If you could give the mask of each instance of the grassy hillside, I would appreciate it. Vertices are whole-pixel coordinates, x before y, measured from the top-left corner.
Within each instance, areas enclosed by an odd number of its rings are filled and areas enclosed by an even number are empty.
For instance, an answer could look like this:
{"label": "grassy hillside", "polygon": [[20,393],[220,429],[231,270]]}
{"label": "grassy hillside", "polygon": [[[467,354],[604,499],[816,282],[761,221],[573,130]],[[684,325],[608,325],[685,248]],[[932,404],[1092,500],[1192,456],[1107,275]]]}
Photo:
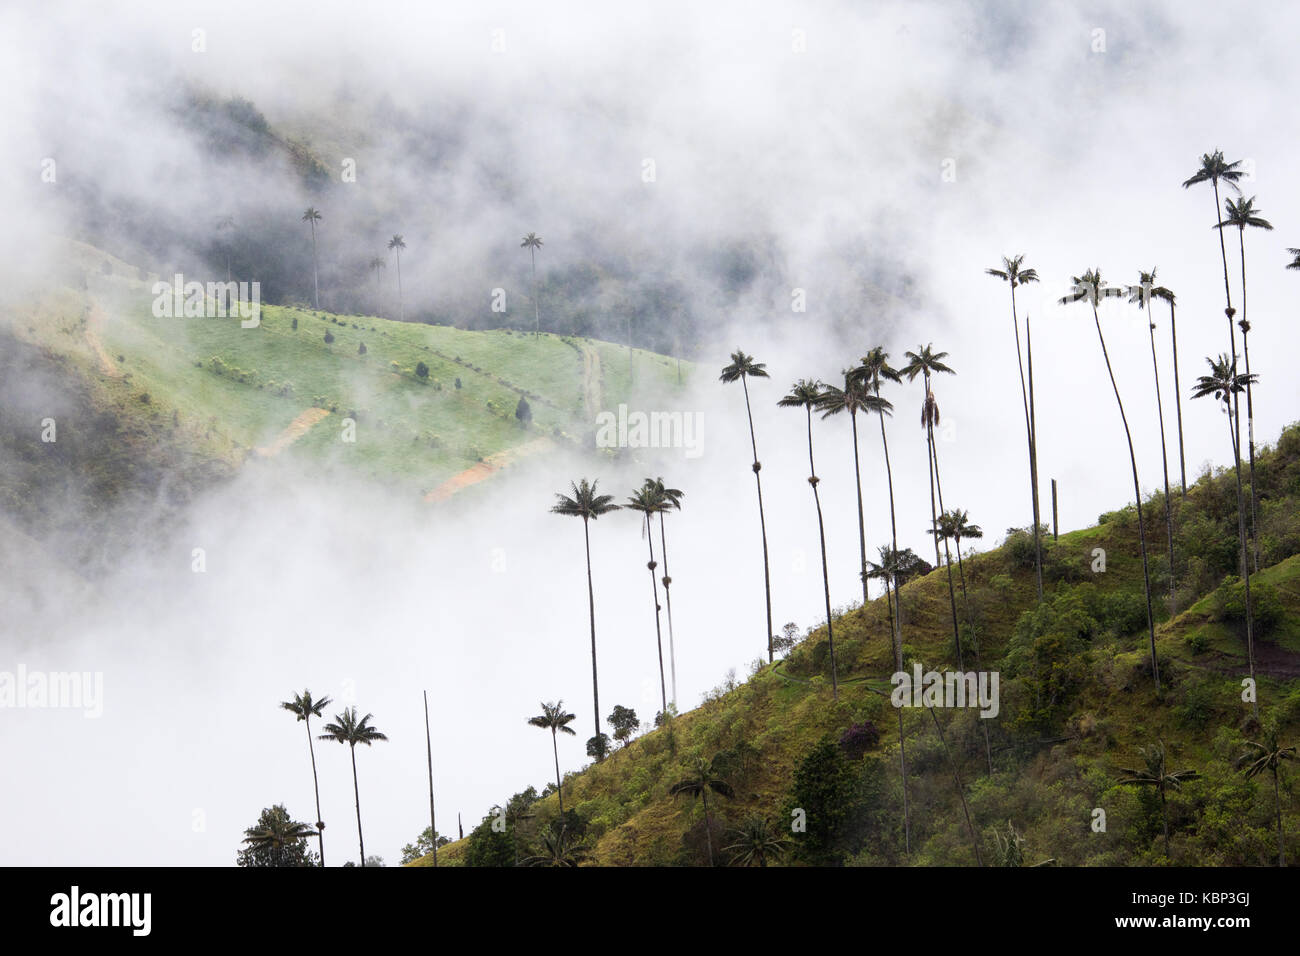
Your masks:
{"label": "grassy hillside", "polygon": [[[152,315],[154,276],[88,246],[68,242],[64,283],[28,305],[7,310],[0,330],[31,357],[27,364],[53,363],[69,388],[83,391],[84,413],[107,413],[126,430],[148,432],[152,446],[175,446],[232,470],[252,457],[283,455],[315,464],[331,462],[409,493],[426,493],[486,459],[493,468],[515,458],[585,441],[594,412],[636,396],[671,401],[691,365],[637,349],[630,358],[626,347],[589,339],[503,330],[484,332],[264,305],[258,328],[241,329],[240,318],[159,318]],[[533,419],[525,426],[515,416],[521,398],[528,403]],[[347,441],[345,418],[355,422],[354,441]]]}
{"label": "grassy hillside", "polygon": [[[840,699],[832,701],[825,629],[812,630],[782,662],[761,666],[741,685],[717,688],[704,703],[565,780],[566,825],[586,842],[592,862],[613,865],[705,865],[709,855],[701,802],[668,792],[703,757],[735,795],[710,795],[712,848],[720,864],[739,827],[756,816],[789,840],[779,862],[879,865],[974,865],[977,841],[984,863],[1055,861],[1062,865],[1164,864],[1161,805],[1155,788],[1123,785],[1124,769],[1145,766],[1139,748],[1164,742],[1169,770],[1193,769],[1200,775],[1169,794],[1170,862],[1185,865],[1276,865],[1277,855],[1272,779],[1268,772],[1249,780],[1233,765],[1247,745],[1276,728],[1285,747],[1300,742],[1300,426],[1292,426],[1258,460],[1262,570],[1252,581],[1260,722],[1241,696],[1247,662],[1235,557],[1235,487],[1231,473],[1206,474],[1175,504],[1177,615],[1168,613],[1169,563],[1164,551],[1163,497],[1144,503],[1147,538],[1151,543],[1162,693],[1155,692],[1148,652],[1136,508],[1100,516],[1098,525],[1047,540],[1045,602],[1036,608],[1032,541],[1025,531],[1011,534],[1001,546],[963,559],[970,609],[957,597],[968,671],[978,648],[983,669],[1000,672],[1000,714],[984,721],[973,710],[935,709],[937,721],[924,709],[903,709],[911,819],[911,853],[904,848],[898,714],[888,698],[894,663],[885,600],[849,610],[834,623]],[[508,832],[495,835],[484,822],[473,835],[440,851],[440,865],[508,863],[540,851],[540,836],[559,814],[552,786],[516,796],[507,806]],[[956,668],[946,569],[938,569],[900,589],[904,663],[942,670]],[[1300,816],[1292,764],[1282,770],[1281,809],[1289,861],[1300,855]],[[953,770],[961,781],[977,839],[971,840]],[[796,807],[807,813],[806,833],[789,831]],[[843,735],[857,725],[856,745]]]}

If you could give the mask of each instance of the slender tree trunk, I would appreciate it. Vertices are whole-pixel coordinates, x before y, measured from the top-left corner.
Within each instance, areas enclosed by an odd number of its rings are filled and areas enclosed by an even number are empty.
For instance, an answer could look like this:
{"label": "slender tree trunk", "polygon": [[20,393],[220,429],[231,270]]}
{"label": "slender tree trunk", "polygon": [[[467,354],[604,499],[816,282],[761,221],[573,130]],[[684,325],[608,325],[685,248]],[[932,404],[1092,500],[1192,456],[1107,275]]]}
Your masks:
{"label": "slender tree trunk", "polygon": [[311,228],[313,248],[313,265],[314,287],[314,295],[315,309],[319,311],[319,295],[318,272],[318,267],[316,245],[316,239],[314,227],[314,220],[309,220]]}
{"label": "slender tree trunk", "polygon": [[1282,823],[1278,771],[1276,764],[1272,768],[1275,796],[1275,807],[1278,838],[1279,860],[1279,867],[1286,868],[1285,858],[1284,835]]}
{"label": "slender tree trunk", "polygon": [[[1161,441],[1164,488],[1164,499],[1170,581],[1170,616],[1177,615],[1175,558],[1172,507],[1169,485],[1167,451],[1157,359],[1154,338],[1154,326],[1148,313],[1149,336],[1151,349]],[[1151,305],[1148,301],[1148,312]]]}
{"label": "slender tree trunk", "polygon": [[753,462],[752,469],[755,476],[758,496],[764,567],[766,605],[767,639],[769,658],[769,664],[774,661],[770,579],[770,572],[764,513],[761,490],[761,465],[757,457],[753,420],[747,388],[747,376],[742,373],[741,380],[744,391],[753,453]]}
{"label": "slender tree trunk", "polygon": [[1183,428],[1181,412],[1181,397],[1178,367],[1178,357],[1176,339],[1175,304],[1172,299],[1169,304],[1171,321],[1171,334],[1177,416],[1179,439],[1179,451],[1180,471],[1182,495],[1185,499],[1187,486],[1186,479],[1185,458]]}
{"label": "slender tree trunk", "polygon": [[[932,528],[937,530],[937,519],[938,515],[935,504],[934,473],[934,461],[932,453],[932,430],[927,421],[926,425],[927,459],[929,474],[929,487],[932,517]],[[936,558],[935,565],[936,569],[942,565],[940,554],[938,534],[933,534],[933,540]]]}
{"label": "slender tree trunk", "polygon": [[431,735],[429,723],[427,696],[427,691],[424,691],[424,704],[426,724],[426,745],[427,751],[430,795],[431,833],[431,838],[433,858],[433,866],[437,868],[437,847],[438,836],[436,828],[436,820],[434,798],[432,763],[431,752]]}
{"label": "slender tree trunk", "polygon": [[[952,559],[947,536],[943,535],[943,542],[947,579],[954,632],[955,645],[960,669],[964,671],[964,655],[961,643],[952,569]],[[941,486],[937,456],[937,447],[934,440],[932,426],[927,425],[927,430],[935,484],[938,494],[940,514],[945,513],[942,499]],[[933,528],[936,540],[940,537],[937,520]]]}
{"label": "slender tree trunk", "polygon": [[655,618],[658,657],[661,682],[661,698],[663,713],[667,716],[667,702],[665,672],[662,650],[662,637],[660,621],[660,607],[657,594],[657,579],[655,573],[657,565],[654,557],[653,546],[653,532],[650,515],[648,512],[645,517],[645,526],[649,548],[650,558],[647,566],[651,576]]}
{"label": "slender tree trunk", "polygon": [[[978,639],[970,610],[964,570],[960,536],[955,536],[960,585],[968,623],[968,627],[975,655],[976,671],[982,670]],[[985,741],[987,766],[989,775],[993,775],[993,768],[991,758],[991,743],[987,719],[980,717],[980,724]]]}
{"label": "slender tree trunk", "polygon": [[535,310],[535,338],[539,337],[540,333],[540,328],[539,309],[537,295],[536,273],[535,268],[535,247],[530,246],[530,257],[532,264],[532,277],[533,295]]}
{"label": "slender tree trunk", "polygon": [[1039,503],[1039,487],[1037,457],[1036,422],[1036,414],[1032,352],[1031,324],[1028,314],[1026,320],[1026,347],[1028,371],[1030,426],[1030,446],[1031,468],[1035,506],[1035,529],[1036,573],[1038,578],[1039,600],[1042,600],[1042,563],[1041,524],[1041,511]]}
{"label": "slender tree trunk", "polygon": [[[1162,781],[1159,787],[1162,807],[1163,837],[1164,835],[1164,848],[1166,860],[1170,859],[1170,843],[1168,821],[1166,789]],[[1164,772],[1162,764],[1161,772]]]}
{"label": "slender tree trunk", "polygon": [[404,300],[402,288],[400,265],[400,249],[395,249],[397,272],[397,276],[399,287],[399,321],[404,321]]}
{"label": "slender tree trunk", "polygon": [[596,633],[594,615],[594,589],[592,579],[591,562],[589,538],[589,520],[584,516],[584,538],[586,550],[587,572],[589,592],[589,607],[593,669],[593,691],[596,737],[601,736],[599,711],[596,642]]}
{"label": "slender tree trunk", "polygon": [[1156,690],[1158,695],[1161,691],[1156,650],[1147,549],[1142,511],[1142,501],[1133,443],[1122,401],[1109,359],[1095,303],[1093,307],[1095,323],[1104,357],[1124,428],[1129,452],[1135,493],[1136,514],[1144,577],[1144,588],[1148,621],[1150,653]]}
{"label": "slender tree trunk", "polygon": [[354,777],[354,794],[355,796],[361,859],[361,866],[365,867],[364,842],[361,821],[361,815],[359,805],[359,787],[355,759],[355,744],[350,744],[350,750],[352,766]]}
{"label": "slender tree trunk", "polygon": [[320,806],[319,795],[319,788],[316,764],[314,758],[314,746],[310,729],[310,714],[305,717],[313,774],[313,779],[316,803],[317,815],[316,824],[318,831],[320,858],[320,866],[324,868],[323,833],[323,823]]}
{"label": "slender tree trunk", "polygon": [[553,752],[554,756],[557,781],[557,793],[559,800],[559,808],[561,820],[563,820],[564,814],[562,788],[562,783],[558,761],[558,749],[556,728],[552,726],[553,744]]}
{"label": "slender tree trunk", "polygon": [[[1220,241],[1226,303],[1225,314],[1230,335],[1230,345],[1233,375],[1237,370],[1237,352],[1235,344],[1235,332],[1233,320],[1235,313],[1231,303],[1225,240],[1223,236],[1223,228],[1216,228]],[[1234,434],[1234,447],[1239,455],[1241,445],[1240,422],[1239,393],[1232,392],[1232,415]],[[1222,216],[1216,177],[1213,181],[1216,209],[1216,225],[1222,226]],[[1246,564],[1245,549],[1243,545],[1243,561],[1242,572],[1244,577],[1249,572]]]}
{"label": "slender tree trunk", "polygon": [[813,491],[817,513],[823,574],[830,662],[832,679],[833,699],[837,699],[837,670],[834,647],[832,618],[824,526],[818,490],[819,480],[815,474],[811,422],[811,404],[805,408],[807,413],[810,467],[810,478],[808,479]]}
{"label": "slender tree trunk", "polygon": [[670,684],[673,689],[673,696],[672,703],[675,709],[677,705],[677,691],[675,667],[675,653],[673,619],[671,607],[670,577],[666,546],[666,538],[664,512],[660,512],[661,544],[661,550],[664,561],[664,573],[662,581],[665,589],[665,599],[669,629],[670,657]]}
{"label": "slender tree trunk", "polygon": [[933,707],[928,707],[944,749],[946,756],[954,777],[955,785],[961,801],[966,822],[974,850],[978,866],[983,867],[983,863],[978,838],[971,819],[962,783],[956,763],[953,759],[944,734]]}
{"label": "slender tree trunk", "polygon": [[856,411],[850,411],[852,431],[855,472],[855,487],[857,495],[857,503],[860,546],[860,576],[862,587],[864,616],[869,602],[868,592],[867,561],[865,539],[865,530],[863,500],[861,485],[858,439],[856,424]]}
{"label": "slender tree trunk", "polygon": [[[905,831],[905,853],[910,856],[910,814],[903,716],[901,708],[896,708],[899,734],[901,774]],[[886,470],[890,509],[892,560],[896,562],[898,552],[895,507],[892,479],[892,470],[889,456],[883,410],[878,412]],[[890,603],[890,577],[886,577],[886,595],[895,654],[896,670],[902,672],[901,604],[898,600],[897,586],[893,587],[893,600],[897,606],[897,613]],[[874,389],[876,397],[880,397],[879,384],[877,380]]]}
{"label": "slender tree trunk", "polygon": [[1031,483],[1031,497],[1033,516],[1033,528],[1035,548],[1035,565],[1038,600],[1043,600],[1043,584],[1041,554],[1039,536],[1040,512],[1034,436],[1032,427],[1030,406],[1026,383],[1024,364],[1022,360],[1015,295],[1015,288],[1013,284],[1011,291],[1013,322],[1025,420]]}
{"label": "slender tree trunk", "polygon": [[[1233,444],[1233,448],[1238,510],[1240,557],[1243,573],[1249,673],[1252,685],[1256,686],[1253,647],[1253,610],[1250,592],[1250,568],[1247,556],[1247,535],[1245,521],[1245,509],[1240,462],[1240,447],[1238,443],[1238,433],[1234,426],[1232,410],[1229,405],[1228,410],[1230,436]],[[1252,706],[1253,714],[1258,718],[1257,688]]]}
{"label": "slender tree trunk", "polygon": [[1243,334],[1243,350],[1247,380],[1247,435],[1249,459],[1250,515],[1250,526],[1251,556],[1253,560],[1253,570],[1258,573],[1259,567],[1258,517],[1255,467],[1255,448],[1253,424],[1253,390],[1249,381],[1250,369],[1248,346],[1247,296],[1246,281],[1246,262],[1244,250],[1244,226],[1239,228],[1242,288],[1242,317],[1240,324]]}

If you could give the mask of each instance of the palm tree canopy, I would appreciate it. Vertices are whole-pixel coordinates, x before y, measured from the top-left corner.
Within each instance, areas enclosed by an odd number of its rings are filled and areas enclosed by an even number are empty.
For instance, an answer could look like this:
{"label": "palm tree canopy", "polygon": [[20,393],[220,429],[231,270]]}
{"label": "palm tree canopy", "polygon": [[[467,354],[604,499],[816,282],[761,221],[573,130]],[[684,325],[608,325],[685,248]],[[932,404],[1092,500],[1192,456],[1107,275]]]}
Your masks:
{"label": "palm tree canopy", "polygon": [[824,384],[818,407],[823,413],[823,419],[842,412],[855,415],[860,411],[875,411],[883,414],[893,407],[888,401],[873,394],[865,376],[854,374],[855,370],[850,369],[844,371],[845,383],[844,388]]}
{"label": "palm tree canopy", "polygon": [[937,533],[941,540],[949,539],[960,540],[964,538],[977,539],[983,537],[983,532],[980,526],[969,523],[968,511],[955,508],[942,513],[936,521],[936,527],[932,533]]}
{"label": "palm tree canopy", "polygon": [[731,362],[722,369],[719,380],[724,383],[732,383],[746,376],[751,377],[769,377],[764,364],[754,362],[753,356],[747,355],[739,349],[731,354]]}
{"label": "palm tree canopy", "polygon": [[541,833],[543,853],[531,856],[522,861],[525,866],[577,867],[590,857],[590,851],[584,843],[571,837],[566,827],[562,824],[557,831],[553,822]]}
{"label": "palm tree canopy", "polygon": [[1293,261],[1286,266],[1287,269],[1293,269],[1300,270],[1300,248],[1288,248],[1287,251],[1293,257]]}
{"label": "palm tree canopy", "polygon": [[920,375],[927,378],[936,373],[956,374],[953,370],[941,361],[948,356],[947,352],[934,352],[931,345],[919,346],[916,352],[910,351],[904,353],[910,362],[901,370],[901,374],[907,377],[910,382]]}
{"label": "palm tree canopy", "polygon": [[1035,269],[1025,269],[1021,267],[1025,256],[1021,254],[1010,258],[1002,257],[1003,269],[990,268],[985,270],[986,274],[997,277],[1005,281],[1009,281],[1012,288],[1031,282],[1038,282],[1039,278]]}
{"label": "palm tree canopy", "polygon": [[781,407],[803,407],[811,409],[817,406],[821,401],[824,387],[821,382],[807,379],[800,379],[792,385],[789,393],[776,403]]}
{"label": "palm tree canopy", "polygon": [[584,477],[579,483],[571,483],[572,497],[556,492],[557,501],[551,509],[551,513],[580,517],[585,520],[593,520],[620,507],[613,503],[613,495],[600,495],[596,492],[598,480],[589,483]]}
{"label": "palm tree canopy", "polygon": [[319,221],[322,219],[320,212],[313,207],[308,207],[301,218],[301,221],[306,221],[310,222]]}
{"label": "palm tree canopy", "polygon": [[1280,745],[1276,729],[1270,729],[1264,742],[1246,741],[1247,751],[1238,758],[1237,763],[1238,768],[1243,770],[1247,780],[1265,771],[1277,771],[1284,761],[1296,759],[1297,746],[1284,747]]}
{"label": "palm tree canopy", "polygon": [[309,689],[305,689],[302,694],[295,694],[294,700],[280,703],[281,708],[294,713],[299,721],[307,719],[311,716],[321,717],[323,709],[333,701],[328,697],[324,697],[318,700],[313,698]]}
{"label": "palm tree canopy", "polygon": [[679,489],[666,487],[662,476],[654,479],[645,478],[645,486],[653,485],[655,494],[660,498],[662,504],[661,511],[674,510],[681,510],[681,500],[684,496],[684,492]]}
{"label": "palm tree canopy", "polygon": [[1217,360],[1207,357],[1206,361],[1210,368],[1210,374],[1199,376],[1193,390],[1193,399],[1212,395],[1217,400],[1229,401],[1232,394],[1243,392],[1247,386],[1258,383],[1258,376],[1255,372],[1249,375],[1235,372],[1236,366],[1226,354],[1220,354]]}
{"label": "palm tree canopy", "polygon": [[646,482],[631,494],[623,508],[637,511],[647,516],[667,510],[666,497],[661,494],[656,486],[649,478]]}
{"label": "palm tree canopy", "polygon": [[1058,300],[1058,304],[1065,305],[1080,301],[1086,301],[1095,308],[1101,299],[1121,294],[1125,291],[1106,284],[1098,267],[1086,271],[1080,276],[1072,277],[1073,288],[1070,293]]}
{"label": "palm tree canopy", "polygon": [[1203,154],[1200,161],[1201,165],[1191,177],[1182,183],[1184,189],[1203,182],[1224,182],[1240,193],[1237,182],[1245,172],[1240,169],[1241,161],[1226,163],[1222,150],[1217,150],[1212,153]]}
{"label": "palm tree canopy", "polygon": [[388,243],[387,248],[401,250],[406,248],[406,245],[402,236],[398,234],[395,234]]}
{"label": "palm tree canopy", "polygon": [[712,761],[706,762],[702,757],[697,757],[691,775],[672,785],[669,790],[670,795],[675,796],[684,794],[696,798],[701,796],[710,790],[722,796],[730,797],[734,795],[733,788],[715,772]]}
{"label": "palm tree canopy", "polygon": [[1175,295],[1170,289],[1157,285],[1157,270],[1154,266],[1149,272],[1139,270],[1139,284],[1128,287],[1129,301],[1137,304],[1139,309],[1145,309],[1148,299],[1161,300],[1173,305],[1175,301]]}
{"label": "palm tree canopy", "polygon": [[1212,228],[1222,229],[1226,226],[1235,226],[1244,231],[1246,227],[1262,228],[1266,230],[1273,230],[1272,224],[1258,215],[1259,211],[1254,208],[1255,196],[1235,201],[1229,197],[1225,202],[1225,209],[1226,213],[1223,220]]}
{"label": "palm tree canopy", "polygon": [[902,379],[899,371],[890,366],[888,362],[889,356],[882,346],[873,347],[861,360],[861,364],[851,373],[865,379],[875,392],[879,392],[880,384],[882,379],[900,383]]}
{"label": "palm tree canopy", "polygon": [[346,708],[342,714],[336,714],[333,722],[324,726],[325,733],[317,737],[322,740],[331,740],[354,747],[359,743],[370,745],[376,741],[385,741],[389,738],[370,725],[373,715],[368,714],[358,720],[356,707]]}
{"label": "palm tree canopy", "polygon": [[273,817],[269,825],[252,828],[246,831],[247,835],[242,842],[255,846],[279,850],[291,843],[318,835],[316,828],[287,818]]}
{"label": "palm tree canopy", "polygon": [[530,232],[523,239],[521,243],[521,247],[534,249],[539,248],[544,244],[542,238],[534,233]]}
{"label": "palm tree canopy", "polygon": [[562,700],[554,703],[541,702],[542,714],[528,719],[528,725],[574,735],[575,731],[566,725],[576,719],[576,714],[565,712]]}
{"label": "palm tree canopy", "polygon": [[777,856],[783,853],[787,848],[789,841],[779,830],[774,830],[767,819],[755,816],[750,818],[740,827],[732,830],[733,844],[721,848],[726,852],[735,852],[734,863],[747,866],[770,855]]}
{"label": "palm tree canopy", "polygon": [[1196,778],[1200,775],[1194,770],[1168,771],[1165,751],[1162,745],[1138,748],[1146,766],[1142,768],[1119,768],[1125,776],[1119,783],[1139,785],[1149,785],[1176,790],[1180,789],[1182,783]]}
{"label": "palm tree canopy", "polygon": [[376,256],[371,259],[369,263],[369,267],[372,271],[382,269],[386,269],[386,263],[384,259]]}

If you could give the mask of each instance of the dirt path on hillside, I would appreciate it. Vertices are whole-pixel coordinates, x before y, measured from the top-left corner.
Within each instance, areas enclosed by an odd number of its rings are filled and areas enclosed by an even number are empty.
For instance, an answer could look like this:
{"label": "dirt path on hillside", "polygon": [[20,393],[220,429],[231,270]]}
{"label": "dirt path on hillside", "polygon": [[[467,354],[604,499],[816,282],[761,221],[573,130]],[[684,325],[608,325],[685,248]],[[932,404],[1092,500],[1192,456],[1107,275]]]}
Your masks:
{"label": "dirt path on hillside", "polygon": [[120,378],[122,373],[104,346],[99,334],[105,320],[106,316],[96,300],[92,300],[89,309],[88,320],[85,333],[87,341],[95,354],[102,372],[109,377]]}
{"label": "dirt path on hillside", "polygon": [[602,407],[602,399],[600,383],[601,377],[601,364],[598,351],[589,345],[583,343],[580,347],[583,355],[583,394],[587,417],[589,421],[593,421]]}
{"label": "dirt path on hillside", "polygon": [[432,503],[446,500],[464,488],[488,478],[501,469],[514,462],[545,450],[553,446],[552,440],[547,437],[541,437],[517,447],[493,454],[442,483],[424,496],[424,501]]}
{"label": "dirt path on hillside", "polygon": [[299,414],[277,437],[269,446],[257,448],[255,454],[260,457],[273,457],[298,440],[317,423],[329,415],[329,411],[317,407],[313,407]]}

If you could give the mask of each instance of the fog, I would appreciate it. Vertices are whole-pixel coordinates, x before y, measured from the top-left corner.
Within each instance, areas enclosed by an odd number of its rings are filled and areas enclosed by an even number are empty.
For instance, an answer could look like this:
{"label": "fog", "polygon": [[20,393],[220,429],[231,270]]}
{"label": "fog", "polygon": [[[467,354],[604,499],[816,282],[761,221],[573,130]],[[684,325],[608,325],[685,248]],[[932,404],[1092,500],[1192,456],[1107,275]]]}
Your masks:
{"label": "fog", "polygon": [[[219,273],[211,224],[231,208],[244,231],[280,229],[298,245],[278,291],[288,300],[310,289],[310,250],[297,217],[308,203],[322,205],[322,306],[343,302],[367,277],[347,270],[401,231],[407,314],[484,315],[492,287],[527,290],[520,235],[544,234],[539,277],[599,259],[678,286],[689,314],[695,378],[670,405],[702,416],[701,456],[670,449],[613,459],[566,452],[524,463],[439,506],[401,498],[335,472],[300,475],[278,461],[258,462],[200,495],[142,540],[133,515],[105,542],[114,569],[82,575],[61,544],[8,541],[0,552],[0,670],[102,672],[102,717],[63,708],[0,712],[0,863],[229,865],[261,809],[282,801],[297,820],[313,820],[312,784],[301,724],[277,706],[305,687],[368,713],[391,740],[357,752],[366,849],[391,864],[429,822],[421,692],[428,689],[440,833],[475,826],[492,805],[553,777],[549,740],[525,721],[556,698],[577,714],[578,736],[559,741],[562,769],[580,769],[594,715],[581,524],[549,513],[555,494],[585,475],[621,501],[649,474],[686,491],[682,512],[667,518],[680,709],[765,652],[762,566],[743,392],[716,379],[736,347],[767,363],[772,380],[750,382],[767,514],[775,624],[819,625],[824,602],[803,413],[775,405],[797,378],[836,378],[878,342],[894,357],[931,341],[958,373],[935,381],[945,505],[969,509],[991,546],[1030,518],[1025,442],[1006,285],[983,272],[1022,251],[1043,280],[1016,293],[1020,316],[1032,318],[1043,520],[1050,520],[1049,479],[1060,482],[1062,531],[1091,524],[1133,497],[1127,449],[1089,308],[1055,303],[1086,268],[1126,285],[1151,266],[1176,294],[1188,479],[1231,458],[1222,417],[1212,403],[1187,398],[1206,356],[1226,351],[1222,273],[1209,186],[1179,188],[1208,150],[1248,161],[1250,194],[1277,229],[1247,234],[1257,440],[1269,443],[1294,416],[1299,390],[1285,363],[1300,342],[1291,314],[1300,276],[1282,269],[1300,238],[1300,196],[1286,185],[1299,11],[1286,5],[1160,4],[724,4],[610,8],[595,4],[388,5],[144,4],[109,12],[63,3],[0,13],[0,100],[9,133],[0,144],[4,315],[61,277],[60,240],[82,237],[129,261]],[[660,701],[644,541],[634,514],[615,511],[592,525],[602,720],[619,703],[651,719]],[[168,105],[181,88],[250,99],[274,128],[311,140],[332,163],[330,184],[313,193],[286,165],[238,157],[219,164]],[[1145,313],[1111,299],[1100,315],[1131,426],[1144,494],[1161,486],[1160,450]],[[849,423],[843,416],[813,423],[835,606],[861,598]],[[932,557],[920,382],[890,387],[889,435],[901,544]],[[343,747],[316,743],[329,865],[357,859],[351,772]],[[888,507],[876,424],[859,421],[869,546],[887,540]],[[1178,460],[1166,307],[1154,313],[1173,482]],[[3,407],[34,408],[47,385],[19,376],[0,382]],[[712,256],[741,249],[758,272],[727,287]],[[607,316],[617,316],[643,278],[632,273],[608,292]],[[1225,236],[1238,308],[1237,235]],[[338,163],[356,158],[357,182],[341,184]],[[42,159],[57,160],[58,183],[41,182]],[[667,400],[646,392],[632,399],[650,410]]]}

